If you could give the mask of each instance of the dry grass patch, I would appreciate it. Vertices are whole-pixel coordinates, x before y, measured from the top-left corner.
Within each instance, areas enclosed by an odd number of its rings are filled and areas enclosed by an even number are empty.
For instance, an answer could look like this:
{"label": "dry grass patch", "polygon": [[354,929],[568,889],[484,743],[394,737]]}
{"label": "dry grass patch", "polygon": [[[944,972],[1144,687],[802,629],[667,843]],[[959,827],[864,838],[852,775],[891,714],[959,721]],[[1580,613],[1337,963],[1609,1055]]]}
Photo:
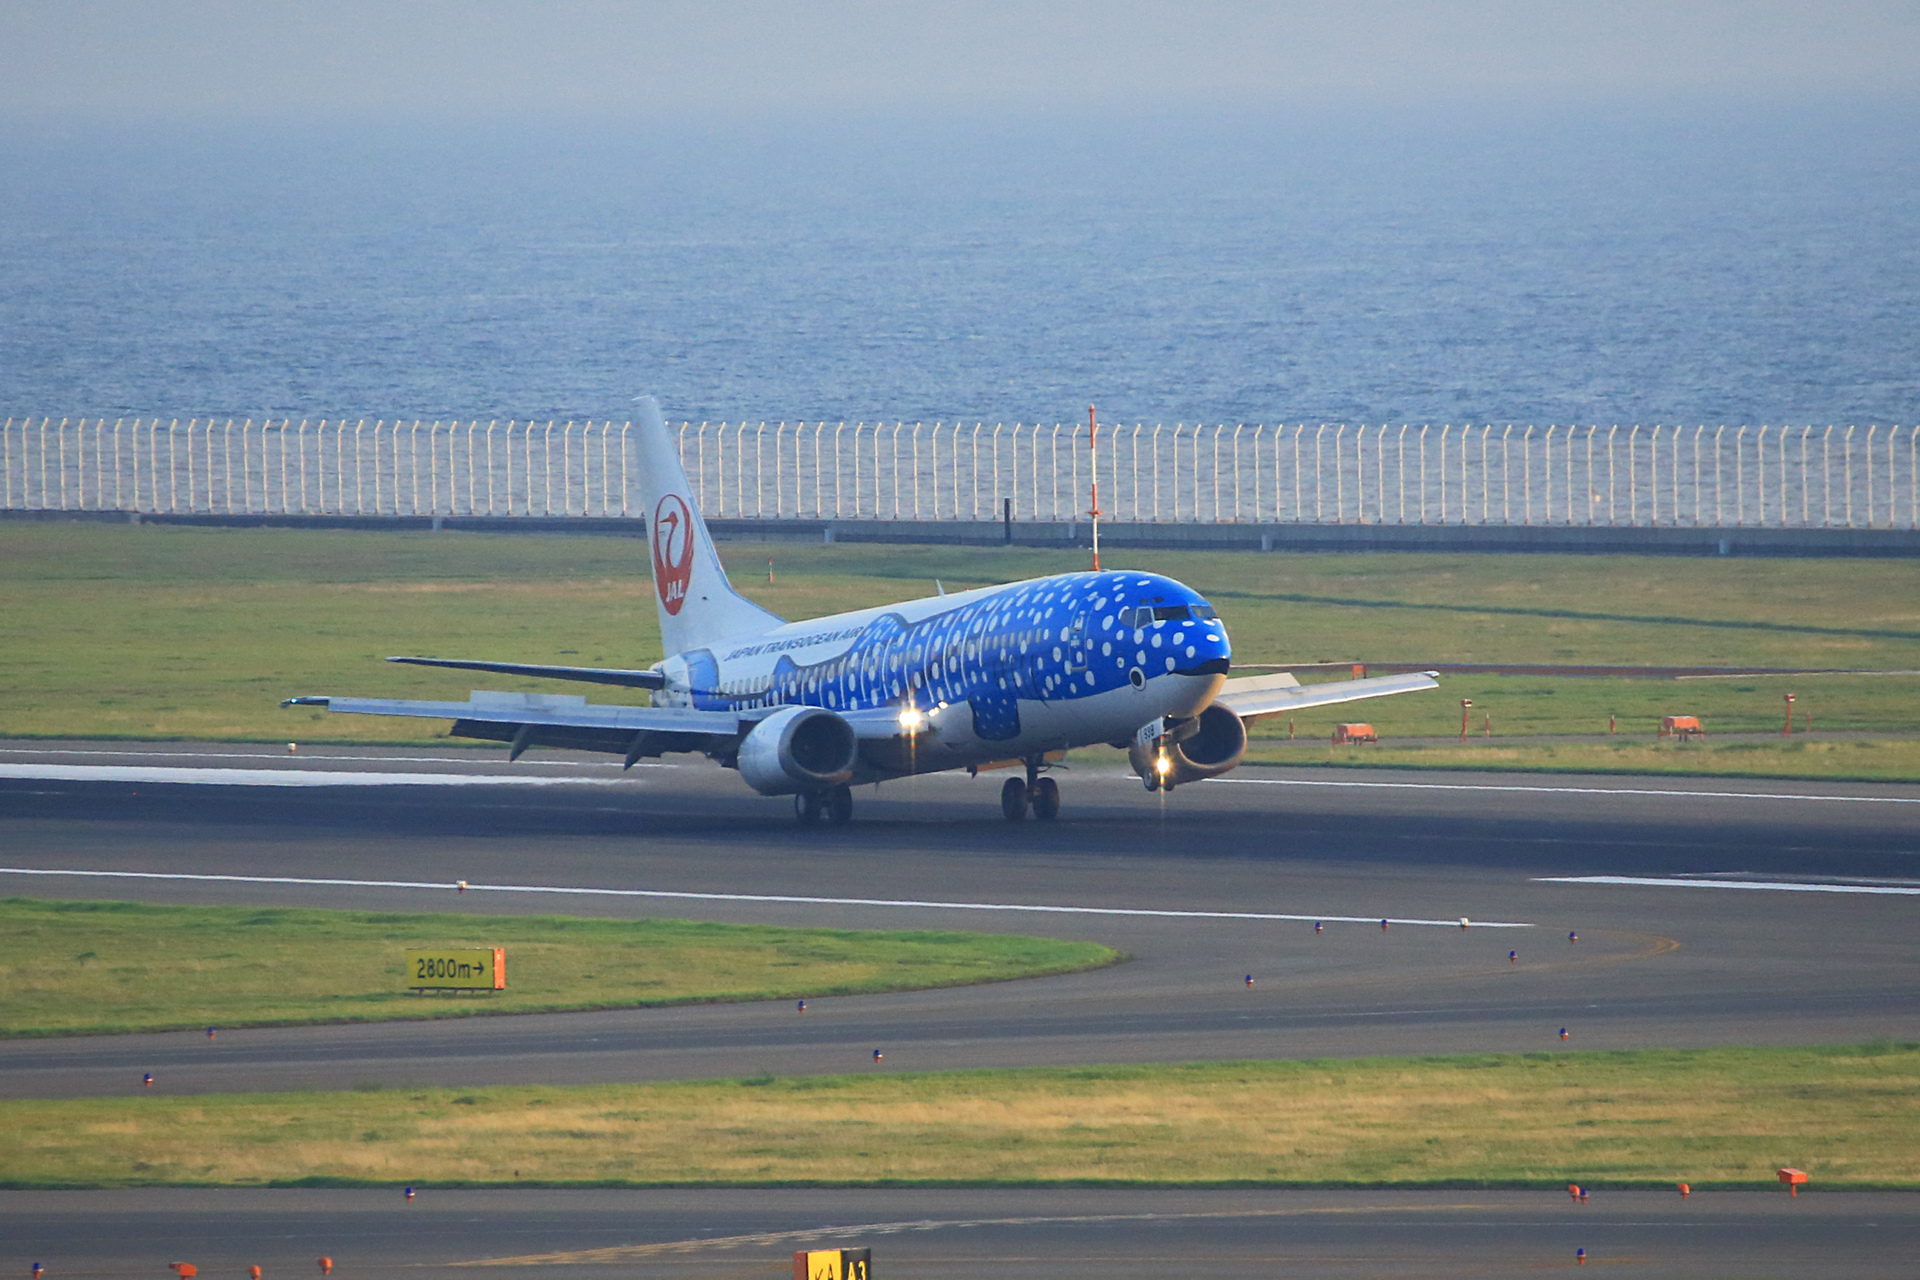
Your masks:
{"label": "dry grass patch", "polygon": [[1764,1184],[1783,1163],[1809,1170],[1817,1186],[1920,1186],[1920,1044],[1822,1048],[1545,1054],[766,1079],[639,1086],[547,1087],[0,1103],[9,1143],[0,1153],[0,1181],[11,1185],[414,1181],[438,1183],[812,1183],[1461,1184]]}

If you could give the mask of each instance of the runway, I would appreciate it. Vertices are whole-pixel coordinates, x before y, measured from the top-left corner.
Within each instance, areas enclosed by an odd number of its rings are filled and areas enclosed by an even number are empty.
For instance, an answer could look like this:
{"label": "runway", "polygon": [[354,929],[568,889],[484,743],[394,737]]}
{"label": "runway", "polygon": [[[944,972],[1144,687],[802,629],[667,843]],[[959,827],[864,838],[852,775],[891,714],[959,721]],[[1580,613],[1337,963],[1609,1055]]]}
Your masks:
{"label": "runway", "polygon": [[870,1248],[875,1277],[1102,1279],[1115,1276],[1201,1275],[1218,1278],[1432,1276],[1524,1277],[1576,1268],[1579,1249],[1600,1274],[1646,1279],[1817,1275],[1824,1280],[1909,1276],[1920,1245],[1920,1197],[1897,1194],[1696,1193],[1686,1202],[1670,1192],[1597,1193],[1583,1206],[1559,1192],[1347,1192],[897,1189],[859,1190],[425,1191],[410,1205],[395,1191],[166,1191],[0,1194],[0,1259],[23,1275],[33,1260],[47,1260],[49,1280],[159,1274],[168,1261],[190,1261],[207,1277],[238,1276],[258,1264],[267,1276],[317,1275],[316,1258],[330,1257],[339,1280],[402,1276],[431,1280],[480,1280],[497,1275],[559,1280],[641,1276],[772,1280],[791,1275],[790,1256],[799,1249]]}
{"label": "runway", "polygon": [[[1920,1039],[1920,793],[1911,786],[1266,770],[1157,797],[1111,766],[1063,773],[1063,819],[1010,827],[997,815],[998,778],[934,777],[860,791],[851,827],[797,830],[786,802],[754,799],[732,774],[694,764],[634,771],[555,753],[506,766],[498,754],[314,748],[291,758],[261,749],[71,743],[0,747],[0,865],[121,876],[0,874],[0,892],[30,896],[692,918],[886,928],[946,927],[1094,938],[1124,950],[1128,962],[1090,973],[962,989],[814,1001],[804,1017],[783,1003],[193,1034],[0,1042],[0,1096],[128,1095],[151,1070],[157,1092],[628,1080],[872,1070],[875,1047],[890,1071],[1035,1064]],[[1212,1276],[1525,1275],[1574,1264],[1575,1249],[1624,1276],[1903,1275],[1920,1241],[1920,1197],[1605,1194],[1581,1208],[1557,1193],[777,1190],[437,1192],[408,1205],[388,1191],[0,1193],[5,1266],[58,1256],[58,1277],[146,1273],[182,1257],[223,1275],[257,1262],[282,1275],[332,1255],[338,1275],[485,1276],[489,1259],[524,1275],[774,1276],[808,1243],[874,1247],[877,1275],[1144,1276],[1182,1270]],[[151,770],[366,773],[381,782],[221,785]]]}
{"label": "runway", "polygon": [[[1008,826],[996,812],[997,777],[936,776],[861,791],[852,826],[798,830],[785,801],[754,798],[730,773],[698,763],[621,772],[601,760],[548,753],[507,767],[497,753],[317,748],[292,757],[251,747],[134,747],[80,743],[6,747],[0,764],[57,776],[0,778],[0,866],[117,875],[0,875],[0,892],[42,896],[694,918],[888,928],[954,927],[1099,939],[1131,957],[1106,971],[982,987],[814,1001],[803,1018],[786,1002],[396,1024],[0,1042],[0,1097],[132,1093],[149,1070],[163,1092],[635,1080],[867,1070],[876,1047],[890,1069],[1543,1049],[1623,1047],[1817,1042],[1920,1036],[1920,947],[1913,896],[1867,891],[1920,887],[1920,787],[1265,770],[1156,797],[1111,766],[1065,772],[1063,820]],[[232,769],[236,779],[263,773],[361,773],[386,785],[292,786],[129,781]],[[1747,892],[1675,882],[1682,876],[1823,890]],[[501,775],[542,779],[537,788],[491,782]]]}

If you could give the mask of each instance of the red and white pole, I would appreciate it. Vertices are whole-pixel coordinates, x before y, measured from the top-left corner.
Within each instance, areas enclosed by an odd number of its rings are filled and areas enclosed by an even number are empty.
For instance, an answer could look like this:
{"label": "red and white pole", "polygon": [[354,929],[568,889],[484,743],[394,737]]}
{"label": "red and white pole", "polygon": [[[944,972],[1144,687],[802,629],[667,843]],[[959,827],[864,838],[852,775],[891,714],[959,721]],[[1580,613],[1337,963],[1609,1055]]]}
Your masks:
{"label": "red and white pole", "polygon": [[1099,518],[1101,514],[1098,500],[1097,421],[1094,405],[1089,404],[1090,439],[1090,458],[1092,478],[1090,516],[1092,527],[1092,570],[1097,573],[1101,570],[1099,552]]}

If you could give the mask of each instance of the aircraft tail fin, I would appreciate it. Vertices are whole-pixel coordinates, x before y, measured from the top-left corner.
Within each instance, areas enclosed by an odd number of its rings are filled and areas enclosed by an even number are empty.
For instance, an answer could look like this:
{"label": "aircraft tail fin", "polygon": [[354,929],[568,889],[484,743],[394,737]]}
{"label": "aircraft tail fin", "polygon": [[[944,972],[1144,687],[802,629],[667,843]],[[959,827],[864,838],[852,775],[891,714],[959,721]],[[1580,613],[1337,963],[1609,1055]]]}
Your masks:
{"label": "aircraft tail fin", "polygon": [[638,398],[639,420],[635,444],[640,488],[649,525],[652,568],[663,648],[668,656],[734,639],[757,636],[784,624],[784,620],[741,596],[729,584],[656,401],[651,395]]}

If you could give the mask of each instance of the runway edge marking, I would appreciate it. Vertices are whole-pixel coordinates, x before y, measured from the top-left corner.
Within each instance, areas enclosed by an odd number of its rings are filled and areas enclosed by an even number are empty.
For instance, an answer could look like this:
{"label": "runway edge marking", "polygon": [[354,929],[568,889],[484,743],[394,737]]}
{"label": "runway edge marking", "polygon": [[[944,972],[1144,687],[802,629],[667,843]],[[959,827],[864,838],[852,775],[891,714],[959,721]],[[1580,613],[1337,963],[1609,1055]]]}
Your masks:
{"label": "runway edge marking", "polygon": [[1632,886],[1762,890],[1792,892],[1855,894],[1890,896],[1920,896],[1920,887],[1910,887],[1755,881],[1621,876],[1617,874],[1561,877],[1534,877],[1535,882]]}
{"label": "runway edge marking", "polygon": [[1613,796],[1698,798],[1886,804],[1920,804],[1920,797],[1829,795],[1810,793],[1789,793],[1691,790],[1651,788],[1549,786],[1479,783],[1429,783],[1296,779],[1245,778],[1212,778],[1208,784],[1341,788],[1424,790],[1431,791],[1505,792]]}
{"label": "runway edge marking", "polygon": [[[940,910],[986,911],[1172,918],[1378,924],[1383,919],[1392,924],[1460,928],[1460,918],[1442,919],[1081,906],[1073,905],[1013,904],[839,897],[502,884],[465,882],[465,891],[781,904],[855,906]],[[321,887],[412,889],[441,891],[458,890],[461,882],[402,881],[203,873],[168,873],[78,869],[0,867],[0,875],[291,885]],[[1536,927],[1529,922],[1471,921],[1472,928],[1522,929]]]}

